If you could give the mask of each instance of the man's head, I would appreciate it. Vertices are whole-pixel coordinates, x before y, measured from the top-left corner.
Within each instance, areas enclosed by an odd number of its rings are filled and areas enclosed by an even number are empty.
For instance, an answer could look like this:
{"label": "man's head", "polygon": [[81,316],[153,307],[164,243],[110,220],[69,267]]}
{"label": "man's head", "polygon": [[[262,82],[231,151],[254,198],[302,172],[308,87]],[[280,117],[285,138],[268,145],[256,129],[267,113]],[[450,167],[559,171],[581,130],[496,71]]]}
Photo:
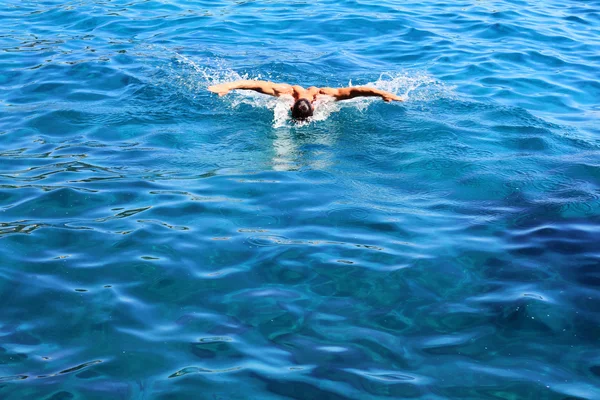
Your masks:
{"label": "man's head", "polygon": [[299,120],[303,120],[313,115],[313,108],[311,104],[308,99],[301,98],[295,102],[292,108],[292,118]]}

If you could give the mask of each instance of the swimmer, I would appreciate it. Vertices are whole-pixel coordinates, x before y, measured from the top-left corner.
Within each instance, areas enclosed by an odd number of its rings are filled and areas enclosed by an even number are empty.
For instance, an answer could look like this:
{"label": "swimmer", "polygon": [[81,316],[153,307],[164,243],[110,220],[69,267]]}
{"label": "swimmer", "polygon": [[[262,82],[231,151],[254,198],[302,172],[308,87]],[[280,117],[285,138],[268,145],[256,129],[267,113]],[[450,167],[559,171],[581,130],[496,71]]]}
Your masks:
{"label": "swimmer", "polygon": [[342,88],[330,88],[328,87],[320,88],[312,86],[307,89],[297,85],[279,84],[265,81],[245,80],[241,80],[232,82],[210,86],[208,90],[221,96],[226,95],[229,91],[237,89],[246,90],[252,90],[260,93],[277,97],[288,95],[293,97],[295,102],[291,108],[292,112],[292,118],[299,120],[304,120],[313,115],[314,109],[314,103],[318,95],[333,97],[336,101],[351,99],[357,97],[381,97],[385,102],[396,101],[404,101],[401,97],[391,93],[373,88],[363,86]]}

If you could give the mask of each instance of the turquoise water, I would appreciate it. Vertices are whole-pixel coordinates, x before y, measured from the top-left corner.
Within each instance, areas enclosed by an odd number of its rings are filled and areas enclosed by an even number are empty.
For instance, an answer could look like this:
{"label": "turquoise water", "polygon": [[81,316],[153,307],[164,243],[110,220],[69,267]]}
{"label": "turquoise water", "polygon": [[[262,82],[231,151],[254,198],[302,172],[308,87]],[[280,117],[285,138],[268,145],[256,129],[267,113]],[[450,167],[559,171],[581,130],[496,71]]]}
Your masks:
{"label": "turquoise water", "polygon": [[[0,399],[135,399],[600,399],[600,3],[596,1],[462,1],[458,2],[332,1],[4,0],[0,10]],[[365,98],[337,104],[320,104],[314,119],[302,125],[290,122],[285,101],[242,92],[220,98],[206,91],[208,85],[244,77],[319,86],[371,85],[403,95],[406,102],[389,104]]]}

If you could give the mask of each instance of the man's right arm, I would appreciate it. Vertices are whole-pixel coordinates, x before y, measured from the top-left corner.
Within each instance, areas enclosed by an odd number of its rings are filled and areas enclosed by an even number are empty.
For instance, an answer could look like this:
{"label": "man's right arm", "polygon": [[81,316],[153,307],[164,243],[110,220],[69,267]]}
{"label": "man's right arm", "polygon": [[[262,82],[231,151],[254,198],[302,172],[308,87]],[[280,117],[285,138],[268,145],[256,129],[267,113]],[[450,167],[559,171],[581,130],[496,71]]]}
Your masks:
{"label": "man's right arm", "polygon": [[280,96],[284,94],[292,94],[293,90],[291,86],[286,84],[277,84],[265,81],[249,80],[241,80],[237,81],[210,86],[208,90],[222,96],[226,95],[229,91],[237,89],[246,90],[252,90],[261,93],[273,96]]}

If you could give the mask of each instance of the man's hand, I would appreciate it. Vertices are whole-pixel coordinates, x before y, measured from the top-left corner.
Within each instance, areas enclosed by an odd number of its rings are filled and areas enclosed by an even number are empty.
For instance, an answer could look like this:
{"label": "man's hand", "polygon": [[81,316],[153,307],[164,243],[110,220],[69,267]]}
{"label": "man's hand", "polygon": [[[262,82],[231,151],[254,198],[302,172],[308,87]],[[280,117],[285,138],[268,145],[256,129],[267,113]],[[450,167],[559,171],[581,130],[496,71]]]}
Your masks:
{"label": "man's hand", "polygon": [[386,102],[397,101],[402,101],[404,100],[400,97],[396,95],[390,94],[384,94],[386,95],[382,95],[382,99]]}
{"label": "man's hand", "polygon": [[213,85],[208,87],[208,90],[214,93],[217,93],[221,98],[221,96],[225,96],[230,90],[227,84],[219,84],[217,85]]}

